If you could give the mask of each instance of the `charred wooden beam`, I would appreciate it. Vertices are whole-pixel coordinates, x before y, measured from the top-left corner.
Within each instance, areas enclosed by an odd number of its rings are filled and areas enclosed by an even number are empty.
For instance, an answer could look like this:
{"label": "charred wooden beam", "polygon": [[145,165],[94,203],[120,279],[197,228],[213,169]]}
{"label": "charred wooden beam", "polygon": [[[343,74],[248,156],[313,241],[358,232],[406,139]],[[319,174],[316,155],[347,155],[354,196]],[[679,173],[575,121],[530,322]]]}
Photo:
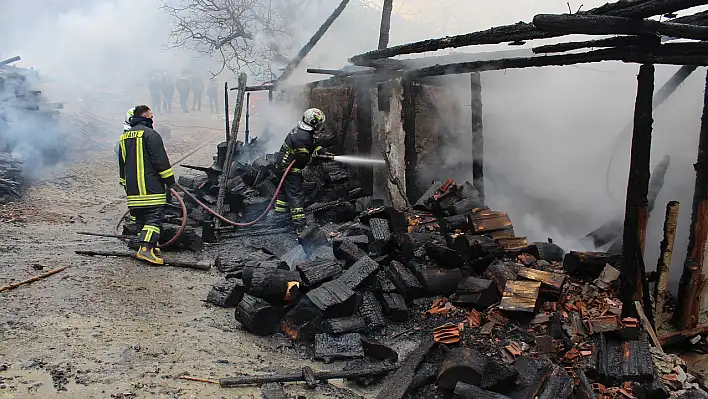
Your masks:
{"label": "charred wooden beam", "polygon": [[[165,259],[165,265],[168,266],[193,269],[198,270],[209,270],[214,266],[218,266],[219,259],[200,261],[189,261],[173,259]],[[79,255],[94,256],[119,257],[124,257],[135,258],[135,253],[131,253],[116,251],[94,251],[78,250],[74,252]]]}
{"label": "charred wooden beam", "polygon": [[668,333],[660,336],[659,339],[660,344],[664,346],[683,342],[688,340],[698,335],[702,335],[708,333],[708,324],[704,324],[695,328],[674,332]]}
{"label": "charred wooden beam", "polygon": [[[432,66],[403,72],[403,76],[410,79],[446,75],[496,70],[551,66],[559,66],[608,61],[620,61],[626,63],[642,63],[708,66],[708,53],[704,47],[704,43],[670,43],[659,46],[650,53],[636,47],[602,49],[575,54],[567,54],[531,57],[523,57],[481,61],[466,62]],[[690,47],[695,49],[689,52]]]}
{"label": "charred wooden beam", "polygon": [[307,293],[306,298],[310,300],[326,317],[343,317],[352,315],[356,311],[357,301],[356,295],[352,289],[338,280],[333,280],[322,285],[314,290]]}
{"label": "charred wooden beam", "polygon": [[1,60],[0,61],[0,66],[8,65],[10,64],[18,61],[22,59],[21,58],[20,56],[15,56],[7,59]]}
{"label": "charred wooden beam", "polygon": [[673,19],[672,22],[677,23],[696,25],[704,26],[708,25],[708,11],[704,11],[698,13],[677,18]]}
{"label": "charred wooden beam", "polygon": [[376,399],[402,399],[409,387],[415,374],[415,370],[435,344],[432,336],[426,336],[419,341],[416,347],[403,361],[400,366],[396,371],[385,378],[382,383],[382,389],[376,397]]}
{"label": "charred wooden beam", "polygon": [[485,204],[484,177],[484,147],[482,90],[481,75],[478,73],[471,73],[470,77],[471,85],[471,110],[472,142],[472,166],[473,184],[479,194],[479,200],[482,206]]}
{"label": "charred wooden beam", "polygon": [[649,345],[646,340],[633,340],[623,341],[609,336],[605,334],[599,334],[594,345],[596,354],[596,367],[600,382],[607,384],[617,384],[626,381],[636,381],[641,382],[652,381],[654,370],[653,362]]}
{"label": "charred wooden beam", "polygon": [[306,73],[317,74],[329,75],[336,76],[346,76],[350,74],[350,72],[339,70],[324,69],[316,68],[308,68]]}
{"label": "charred wooden beam", "polygon": [[505,285],[511,281],[516,280],[517,275],[506,263],[500,260],[496,260],[488,266],[483,275],[485,278],[489,279],[494,282],[497,288],[500,295],[504,294]]}
{"label": "charred wooden beam", "polygon": [[332,13],[307,43],[303,47],[296,56],[285,68],[282,74],[279,76],[274,85],[277,86],[281,84],[290,77],[295,70],[323,36],[334,22],[342,13],[350,1],[351,0],[342,0]]}
{"label": "charred wooden beam", "polygon": [[420,268],[415,268],[414,273],[419,280],[424,286],[426,294],[431,296],[438,295],[448,295],[453,293],[462,278],[462,271],[458,268],[450,269],[446,269],[435,267],[418,267]]}
{"label": "charred wooden beam", "polygon": [[[243,376],[220,378],[219,383],[222,388],[228,388],[276,382],[290,382],[305,381],[307,372],[301,371],[272,375],[252,376]],[[311,373],[315,380],[324,381],[332,379],[340,379],[353,378],[384,375],[398,368],[395,366],[381,366],[364,369],[333,371],[323,371]]]}
{"label": "charred wooden beam", "polygon": [[386,325],[386,321],[380,304],[372,292],[364,292],[362,296],[361,302],[357,311],[357,315],[364,319],[367,325],[370,330],[376,330]]}
{"label": "charred wooden beam", "polygon": [[558,366],[554,367],[547,380],[543,390],[537,398],[541,399],[569,398],[574,389],[574,383],[573,378],[571,378],[564,368]]}
{"label": "charred wooden beam", "polygon": [[708,40],[708,27],[684,24],[669,23],[652,20],[642,20],[610,16],[584,15],[571,15],[539,14],[534,17],[533,22],[536,27],[546,32],[554,33],[571,34],[605,35],[612,34],[643,35],[662,35],[679,38],[699,40]]}
{"label": "charred wooden beam", "polygon": [[[453,48],[476,45],[505,43],[557,37],[564,34],[553,34],[542,31],[530,23],[519,22],[517,24],[502,26],[466,34],[436,39],[425,40],[373,51],[353,56],[349,61],[360,66],[364,61],[391,57],[404,54],[420,53],[439,50],[447,48]],[[652,16],[681,10],[691,7],[691,4],[704,4],[703,0],[686,0],[670,2],[663,0],[653,0],[655,1],[632,4],[627,4],[623,2],[614,3],[578,14],[583,15],[602,15],[632,18],[647,18]]]}
{"label": "charred wooden beam", "polygon": [[401,113],[402,125],[404,136],[405,190],[408,202],[411,203],[420,195],[418,185],[418,151],[416,147],[416,105],[418,90],[417,92],[416,84],[413,79],[403,79],[401,82],[402,88]]}
{"label": "charred wooden beam", "polygon": [[657,269],[658,276],[654,291],[655,304],[654,309],[654,318],[657,328],[660,326],[663,319],[663,311],[666,299],[669,273],[673,251],[679,212],[679,203],[676,201],[671,201],[667,204],[663,232],[663,239],[660,245],[660,254],[657,265]]}
{"label": "charred wooden beam", "polygon": [[617,36],[611,38],[585,41],[560,43],[556,44],[539,46],[532,49],[534,53],[539,54],[558,53],[581,49],[590,48],[617,47],[623,47],[632,45],[636,45],[648,47],[660,44],[660,38],[656,36]]}
{"label": "charred wooden beam", "polygon": [[470,348],[453,348],[448,352],[439,368],[436,385],[441,388],[453,390],[459,381],[465,383],[472,385],[480,385],[485,368],[487,364],[487,359],[475,350]]}
{"label": "charred wooden beam", "polygon": [[257,335],[267,335],[271,334],[277,330],[280,321],[280,317],[277,310],[267,302],[259,298],[246,294],[237,306],[235,313],[235,317],[238,322],[242,324],[245,329]]}
{"label": "charred wooden beam", "polygon": [[385,313],[391,321],[398,322],[405,322],[408,318],[408,309],[406,305],[404,297],[399,294],[395,293],[382,293],[381,298],[382,306]]}
{"label": "charred wooden beam", "polygon": [[346,238],[340,243],[335,242],[334,249],[334,254],[337,259],[344,261],[349,264],[353,264],[367,254],[353,242]]}
{"label": "charred wooden beam", "polygon": [[546,271],[525,267],[521,267],[516,276],[529,280],[540,282],[543,286],[559,293],[566,278],[566,274],[548,272]]}
{"label": "charred wooden beam", "polygon": [[391,23],[391,17],[393,9],[393,0],[384,0],[382,11],[378,48],[379,50],[387,48],[389,43]]}
{"label": "charred wooden beam", "polygon": [[[642,301],[646,309],[652,309],[649,298],[643,258],[646,238],[646,229],[648,218],[648,193],[650,173],[650,158],[653,120],[652,113],[652,102],[654,87],[654,65],[644,64],[640,68],[634,118],[634,128],[630,160],[630,171],[628,179],[623,236],[623,247],[620,268],[622,275],[620,296],[623,303],[623,316],[636,317],[636,313],[633,303],[636,299]],[[653,317],[652,311],[649,317]]]}
{"label": "charred wooden beam", "polygon": [[457,252],[450,248],[446,246],[435,243],[430,242],[425,244],[425,250],[427,255],[432,259],[440,263],[441,266],[447,268],[454,268],[458,267],[462,265],[463,261]]}
{"label": "charred wooden beam", "polygon": [[331,280],[342,272],[342,261],[320,260],[322,261],[311,261],[299,263],[296,268],[300,273],[305,284],[309,287],[313,288],[323,283]]}
{"label": "charred wooden beam", "polygon": [[[271,91],[275,89],[275,85],[266,84],[265,85],[249,86],[245,86],[243,90],[246,92],[263,91]],[[229,89],[230,91],[241,90],[239,87],[237,87]]]}
{"label": "charred wooden beam", "polygon": [[370,218],[369,223],[370,228],[369,235],[369,252],[378,255],[384,254],[390,247],[392,236],[389,221],[382,218]]}
{"label": "charred wooden beam", "polygon": [[386,275],[393,283],[401,294],[408,299],[416,299],[423,295],[424,288],[418,280],[404,265],[397,261],[392,261],[389,266],[385,268]]}
{"label": "charred wooden beam", "polygon": [[705,265],[705,248],[708,237],[708,75],[707,73],[704,97],[704,104],[701,121],[697,161],[694,167],[696,174],[692,211],[691,227],[683,273],[680,281],[676,308],[673,321],[681,329],[687,329],[697,327],[700,311],[700,304],[703,299],[703,293],[708,272]]}
{"label": "charred wooden beam", "polygon": [[339,334],[362,331],[366,329],[366,322],[362,317],[356,316],[351,316],[347,317],[328,319],[322,323],[322,331],[333,334]]}
{"label": "charred wooden beam", "polygon": [[559,246],[553,243],[545,242],[534,242],[529,245],[528,251],[538,259],[543,260],[550,262],[562,262],[564,258],[565,254],[565,250]]}
{"label": "charred wooden beam", "polygon": [[[239,91],[237,96],[237,100],[234,112],[234,117],[230,133],[228,138],[226,155],[224,165],[220,165],[223,171],[219,178],[219,190],[217,200],[216,210],[219,215],[223,215],[227,188],[227,180],[232,163],[236,146],[241,117],[243,108],[245,93],[244,89],[247,81],[247,74],[241,73],[238,80],[238,87]],[[218,218],[215,222],[215,228],[218,229],[222,223]]]}

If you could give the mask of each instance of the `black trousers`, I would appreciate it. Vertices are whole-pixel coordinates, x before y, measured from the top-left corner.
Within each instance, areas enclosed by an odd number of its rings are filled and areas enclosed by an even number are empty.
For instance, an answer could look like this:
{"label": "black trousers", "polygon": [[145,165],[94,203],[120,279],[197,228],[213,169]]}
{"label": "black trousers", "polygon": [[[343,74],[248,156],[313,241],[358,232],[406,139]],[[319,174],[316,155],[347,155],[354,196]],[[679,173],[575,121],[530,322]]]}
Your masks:
{"label": "black trousers", "polygon": [[[202,96],[201,94],[193,93],[193,105],[192,110],[196,110],[201,111],[202,100]],[[197,107],[198,105],[198,109]]]}
{"label": "black trousers", "polygon": [[209,96],[210,112],[213,113],[216,111],[218,112],[218,104],[217,97],[215,96]]}
{"label": "black trousers", "polygon": [[[286,177],[282,188],[276,201],[275,211],[279,213],[284,213],[290,210],[291,217],[294,224],[304,224],[305,220],[304,203],[303,180],[301,172],[290,172]],[[283,172],[281,170],[281,177]]]}
{"label": "black trousers", "polygon": [[130,212],[131,216],[135,217],[135,221],[139,230],[138,239],[141,243],[148,243],[154,245],[158,245],[163,223],[165,218],[165,205],[161,206],[139,207],[130,208]]}
{"label": "black trousers", "polygon": [[159,93],[152,93],[151,95],[152,101],[152,105],[153,109],[157,112],[162,112],[162,101],[161,97]]}
{"label": "black trousers", "polygon": [[181,107],[184,113],[188,111],[189,93],[190,92],[179,92],[180,102]]}

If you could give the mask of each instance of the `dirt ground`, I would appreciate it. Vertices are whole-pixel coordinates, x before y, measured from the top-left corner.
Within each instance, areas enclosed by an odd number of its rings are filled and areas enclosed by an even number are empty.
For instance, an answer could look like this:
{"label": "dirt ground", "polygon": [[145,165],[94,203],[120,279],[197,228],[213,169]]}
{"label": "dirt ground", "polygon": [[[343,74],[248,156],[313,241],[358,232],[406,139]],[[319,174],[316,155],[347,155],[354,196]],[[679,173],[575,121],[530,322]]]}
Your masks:
{"label": "dirt ground", "polygon": [[[124,193],[118,183],[117,168],[112,147],[78,156],[56,171],[55,177],[33,185],[21,202],[0,206],[0,286],[22,280],[57,267],[69,268],[48,278],[0,294],[0,398],[260,398],[259,388],[223,389],[216,385],[178,379],[182,375],[214,379],[239,373],[252,374],[291,370],[307,365],[317,369],[327,368],[324,364],[311,362],[303,351],[279,336],[260,338],[245,332],[233,317],[233,310],[216,308],[203,301],[211,285],[221,277],[217,269],[206,272],[165,267],[149,267],[130,259],[82,257],[73,252],[78,249],[120,250],[123,246],[114,239],[82,236],[77,231],[109,232],[125,208]],[[156,126],[165,120],[172,124],[172,137],[165,143],[172,160],[177,159],[218,134],[224,122],[206,112],[201,114],[173,114],[168,117],[156,116]],[[330,398],[371,397],[373,392],[359,391],[357,396],[328,384],[309,392],[299,385],[287,385],[289,394],[301,394],[309,398]],[[218,138],[188,159],[191,164],[210,165]],[[189,173],[185,168],[175,167],[176,175]],[[211,129],[174,126],[203,126]]]}

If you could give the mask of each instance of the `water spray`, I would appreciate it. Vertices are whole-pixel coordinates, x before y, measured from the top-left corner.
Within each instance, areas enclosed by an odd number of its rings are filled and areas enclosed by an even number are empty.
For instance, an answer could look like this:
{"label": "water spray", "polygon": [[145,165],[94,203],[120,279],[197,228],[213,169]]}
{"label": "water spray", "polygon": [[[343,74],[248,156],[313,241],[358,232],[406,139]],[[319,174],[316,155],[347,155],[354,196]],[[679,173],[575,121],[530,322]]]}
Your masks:
{"label": "water spray", "polygon": [[356,156],[340,155],[324,154],[319,155],[315,155],[314,158],[337,162],[342,163],[350,164],[369,165],[385,165],[385,160],[373,158]]}

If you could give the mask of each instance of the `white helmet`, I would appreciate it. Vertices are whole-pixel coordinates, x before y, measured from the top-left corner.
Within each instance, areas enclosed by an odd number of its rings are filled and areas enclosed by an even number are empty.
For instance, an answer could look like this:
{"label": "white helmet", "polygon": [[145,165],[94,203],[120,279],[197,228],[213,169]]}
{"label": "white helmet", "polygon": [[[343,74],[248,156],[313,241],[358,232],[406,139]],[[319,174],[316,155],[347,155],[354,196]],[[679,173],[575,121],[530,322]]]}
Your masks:
{"label": "white helmet", "polygon": [[298,124],[298,128],[308,131],[319,131],[325,123],[325,115],[320,109],[314,108],[310,108],[304,112],[302,119]]}
{"label": "white helmet", "polygon": [[124,129],[124,132],[131,130],[130,120],[134,115],[134,113],[135,107],[131,107],[126,113],[123,129]]}

